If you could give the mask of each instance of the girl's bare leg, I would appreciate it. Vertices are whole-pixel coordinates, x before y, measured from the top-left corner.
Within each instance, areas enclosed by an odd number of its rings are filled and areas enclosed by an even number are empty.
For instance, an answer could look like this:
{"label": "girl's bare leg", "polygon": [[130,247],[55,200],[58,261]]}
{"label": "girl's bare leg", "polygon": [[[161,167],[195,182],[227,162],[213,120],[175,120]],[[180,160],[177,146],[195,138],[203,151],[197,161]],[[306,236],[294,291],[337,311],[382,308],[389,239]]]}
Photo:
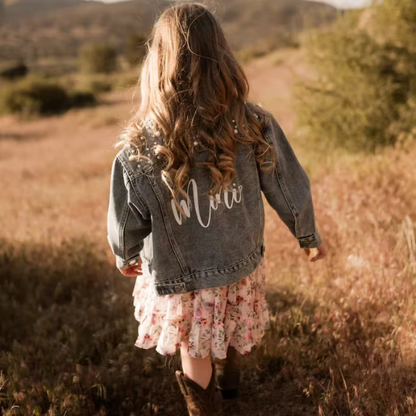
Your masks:
{"label": "girl's bare leg", "polygon": [[211,379],[212,372],[212,368],[211,359],[210,355],[204,358],[194,358],[188,355],[188,340],[184,340],[186,341],[182,341],[180,351],[181,354],[182,368],[185,375],[196,383],[200,385],[204,389],[206,389]]}

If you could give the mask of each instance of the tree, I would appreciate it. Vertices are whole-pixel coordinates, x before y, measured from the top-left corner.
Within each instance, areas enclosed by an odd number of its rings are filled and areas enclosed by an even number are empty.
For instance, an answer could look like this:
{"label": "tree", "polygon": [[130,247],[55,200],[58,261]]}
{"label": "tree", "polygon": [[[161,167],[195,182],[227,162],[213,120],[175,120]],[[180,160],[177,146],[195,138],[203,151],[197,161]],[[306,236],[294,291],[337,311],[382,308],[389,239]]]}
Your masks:
{"label": "tree", "polygon": [[80,63],[81,69],[86,72],[91,73],[110,73],[115,71],[117,67],[117,53],[114,47],[110,45],[106,44],[87,44],[81,48],[79,53]]}

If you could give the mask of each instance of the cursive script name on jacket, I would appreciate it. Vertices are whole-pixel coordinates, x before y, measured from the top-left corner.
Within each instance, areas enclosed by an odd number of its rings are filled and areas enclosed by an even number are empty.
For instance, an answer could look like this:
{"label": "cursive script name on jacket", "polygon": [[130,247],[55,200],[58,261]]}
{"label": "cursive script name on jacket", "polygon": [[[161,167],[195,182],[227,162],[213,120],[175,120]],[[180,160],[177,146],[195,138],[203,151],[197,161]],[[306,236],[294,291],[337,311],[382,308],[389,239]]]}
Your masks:
{"label": "cursive script name on jacket", "polygon": [[[213,196],[206,198],[209,204],[208,214],[203,219],[201,213],[197,182],[193,179],[191,179],[188,184],[187,189],[187,200],[182,199],[179,204],[185,215],[189,218],[191,217],[192,211],[194,211],[198,221],[202,227],[207,228],[210,226],[212,216],[212,212],[217,210],[220,204],[222,203],[221,196],[223,196],[223,204],[229,209],[233,208],[234,203],[240,203],[242,199],[242,191],[243,187],[241,185],[235,188],[228,190],[224,189]],[[171,201],[171,205],[174,217],[176,221],[181,226],[183,221],[182,213],[178,209],[173,199]],[[190,191],[192,191],[192,200],[190,196]]]}

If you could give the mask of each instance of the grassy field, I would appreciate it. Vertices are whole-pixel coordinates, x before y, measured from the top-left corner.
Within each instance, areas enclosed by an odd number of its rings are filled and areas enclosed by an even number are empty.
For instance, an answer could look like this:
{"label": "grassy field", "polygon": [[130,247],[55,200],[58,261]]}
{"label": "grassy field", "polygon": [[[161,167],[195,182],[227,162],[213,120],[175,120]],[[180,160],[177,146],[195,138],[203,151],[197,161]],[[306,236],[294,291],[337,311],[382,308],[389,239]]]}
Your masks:
{"label": "grassy field", "polygon": [[[173,374],[180,364],[179,354],[168,360],[151,350],[140,350],[133,346],[137,333],[131,294],[135,282],[117,273],[106,240],[106,215],[111,161],[115,153],[113,143],[132,107],[131,90],[120,90],[104,97],[104,105],[86,110],[73,110],[62,116],[22,123],[13,117],[0,117],[0,173],[2,192],[0,213],[0,415],[186,415],[186,410]],[[306,142],[298,139],[292,105],[292,86],[295,72],[301,77],[307,74],[301,50],[284,50],[254,61],[246,67],[252,88],[252,98],[274,113],[282,125],[311,178],[318,226],[329,247],[326,261],[311,264],[275,213],[267,207],[266,252],[269,306],[272,313],[272,328],[255,351],[244,360],[242,401],[245,415],[270,416],[334,415],[403,416],[416,414],[416,305],[414,294],[416,282],[416,248],[414,228],[416,205],[416,146],[398,146],[370,156],[319,155]]]}

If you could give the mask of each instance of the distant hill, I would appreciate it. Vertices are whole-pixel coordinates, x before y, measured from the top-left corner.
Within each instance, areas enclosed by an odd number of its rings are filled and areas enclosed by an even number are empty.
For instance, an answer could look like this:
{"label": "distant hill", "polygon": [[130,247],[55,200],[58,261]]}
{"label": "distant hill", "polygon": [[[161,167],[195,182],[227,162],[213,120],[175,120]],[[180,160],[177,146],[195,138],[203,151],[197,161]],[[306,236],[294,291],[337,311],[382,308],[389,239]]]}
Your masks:
{"label": "distant hill", "polygon": [[8,22],[12,22],[26,17],[30,17],[37,14],[45,13],[56,10],[64,11],[65,8],[77,6],[85,2],[82,0],[0,0],[0,5],[2,5],[3,13],[3,23],[6,17]]}
{"label": "distant hill", "polygon": [[[173,2],[165,0],[134,0],[110,4],[77,0],[8,0],[5,4],[3,0],[3,4],[0,27],[0,61],[15,59],[36,60],[43,58],[53,58],[74,57],[82,44],[92,42],[109,42],[122,51],[127,37],[132,33],[148,34],[158,14]],[[227,0],[215,6],[215,13],[222,22],[228,38],[234,50],[239,50],[275,36],[280,36],[284,33],[296,33],[307,27],[313,27],[326,24],[336,16],[335,9],[326,5],[299,0]]]}
{"label": "distant hill", "polygon": [[43,13],[53,10],[61,10],[65,8],[70,7],[76,6],[85,2],[82,0],[13,0],[5,3],[9,17],[10,18],[16,17],[17,18],[27,17],[32,14],[36,14]]}

